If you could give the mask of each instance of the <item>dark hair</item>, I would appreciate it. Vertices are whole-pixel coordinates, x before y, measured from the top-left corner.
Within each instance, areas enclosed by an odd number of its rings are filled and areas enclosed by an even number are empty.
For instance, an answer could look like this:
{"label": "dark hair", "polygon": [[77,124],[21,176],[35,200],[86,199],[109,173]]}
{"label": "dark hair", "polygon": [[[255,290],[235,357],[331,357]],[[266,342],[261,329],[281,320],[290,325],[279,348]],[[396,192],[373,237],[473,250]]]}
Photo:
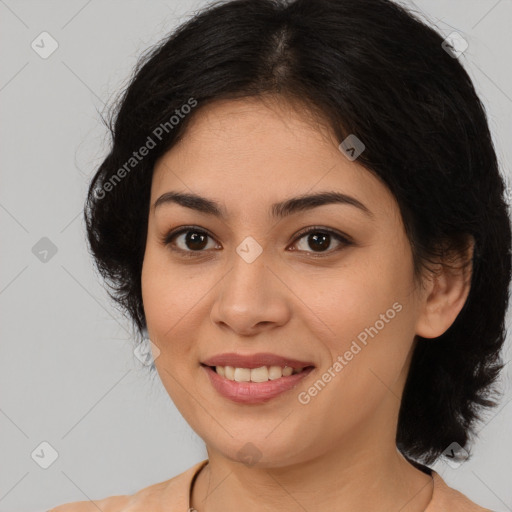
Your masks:
{"label": "dark hair", "polygon": [[[415,275],[452,251],[463,251],[471,234],[475,242],[470,292],[462,310],[448,330],[435,340],[416,337],[413,356],[402,399],[396,441],[402,453],[412,459],[433,463],[452,442],[466,446],[483,408],[495,406],[493,385],[504,365],[499,356],[505,337],[504,320],[509,300],[511,228],[504,191],[485,111],[463,66],[443,45],[443,37],[413,14],[389,0],[233,0],[209,5],[141,57],[108,120],[113,146],[90,183],[84,214],[89,244],[98,269],[110,289],[109,295],[131,319],[139,336],[147,330],[141,295],[141,269],[145,249],[152,173],[155,162],[179,140],[191,119],[207,104],[216,100],[250,97],[281,97],[329,125],[340,141],[353,133],[367,146],[357,161],[386,184],[397,200],[414,256]],[[135,158],[133,152],[150,143],[154,145],[144,158]]]}

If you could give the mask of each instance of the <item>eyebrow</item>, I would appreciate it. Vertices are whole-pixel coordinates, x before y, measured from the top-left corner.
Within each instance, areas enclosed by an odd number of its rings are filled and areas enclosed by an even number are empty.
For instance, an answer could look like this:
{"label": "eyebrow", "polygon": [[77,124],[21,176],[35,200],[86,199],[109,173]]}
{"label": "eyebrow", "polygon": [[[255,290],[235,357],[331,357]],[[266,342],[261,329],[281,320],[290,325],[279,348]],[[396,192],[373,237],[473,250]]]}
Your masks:
{"label": "eyebrow", "polygon": [[[331,192],[327,191],[317,193],[310,195],[303,195],[287,199],[281,202],[275,203],[271,205],[271,216],[278,219],[324,205],[333,204],[349,205],[358,209],[373,219],[375,218],[373,213],[362,203],[354,197],[338,192]],[[227,214],[222,206],[218,203],[210,199],[191,193],[184,193],[172,191],[165,193],[158,198],[152,206],[153,210],[162,205],[172,203],[226,220]]]}

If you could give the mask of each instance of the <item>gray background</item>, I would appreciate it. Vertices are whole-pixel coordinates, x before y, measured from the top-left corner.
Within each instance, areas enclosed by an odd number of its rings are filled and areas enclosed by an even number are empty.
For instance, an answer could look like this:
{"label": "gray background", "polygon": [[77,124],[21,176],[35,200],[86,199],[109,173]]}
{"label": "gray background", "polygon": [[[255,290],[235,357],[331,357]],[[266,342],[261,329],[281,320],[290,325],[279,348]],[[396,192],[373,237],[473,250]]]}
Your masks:
{"label": "gray background", "polygon": [[[65,502],[129,493],[176,475],[207,456],[202,442],[183,420],[157,379],[148,379],[146,369],[133,355],[128,322],[111,306],[86,249],[81,209],[88,181],[107,151],[107,136],[98,114],[127,80],[139,54],[204,5],[204,1],[49,1],[0,0],[0,43],[2,62],[0,69],[1,155],[0,223],[1,227],[0,306],[2,310],[0,356],[0,511],[40,511]],[[446,36],[456,29],[470,45],[460,59],[468,70],[487,109],[492,132],[503,171],[509,177],[512,146],[512,77],[510,64],[512,0],[419,0],[407,3],[423,13]],[[478,503],[497,511],[512,510],[512,395],[511,386],[512,364],[508,364],[502,380],[504,397],[499,407],[491,412],[473,449],[473,458],[455,469],[440,461],[433,466],[449,483]],[[43,60],[30,46],[42,31],[48,31],[60,46],[49,58]],[[58,459],[47,469],[42,469],[30,455],[45,440],[58,451]],[[57,252],[44,263],[31,250],[45,236],[55,245]],[[504,359],[508,362],[512,356],[509,337]]]}

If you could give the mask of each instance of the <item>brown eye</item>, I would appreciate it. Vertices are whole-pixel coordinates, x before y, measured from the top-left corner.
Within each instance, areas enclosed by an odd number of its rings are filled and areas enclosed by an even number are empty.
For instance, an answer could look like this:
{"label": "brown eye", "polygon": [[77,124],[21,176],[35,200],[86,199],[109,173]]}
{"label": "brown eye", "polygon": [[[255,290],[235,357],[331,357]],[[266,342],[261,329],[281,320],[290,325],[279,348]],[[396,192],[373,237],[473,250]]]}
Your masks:
{"label": "brown eye", "polygon": [[323,251],[329,248],[331,241],[331,235],[324,233],[311,233],[307,235],[307,243],[315,252],[319,251]]}
{"label": "brown eye", "polygon": [[201,250],[205,248],[207,244],[208,235],[201,233],[192,231],[188,231],[185,236],[184,243],[186,247],[192,250]]}
{"label": "brown eye", "polygon": [[170,245],[173,250],[190,253],[197,252],[204,252],[204,249],[211,248],[215,248],[215,243],[212,247],[208,247],[208,239],[212,239],[209,234],[202,230],[191,228],[183,228],[176,232],[172,232],[165,236],[164,241],[164,245]]}
{"label": "brown eye", "polygon": [[[302,232],[295,239],[294,246],[299,245],[298,251],[300,252],[313,254],[315,256],[327,256],[344,248],[353,244],[347,237],[326,228],[313,227]],[[164,236],[162,242],[171,249],[186,256],[198,256],[206,252],[207,249],[220,249],[213,241],[213,237],[203,230],[188,226],[171,232]],[[212,240],[212,245],[208,246],[209,239]]]}
{"label": "brown eye", "polygon": [[[351,244],[351,242],[345,237],[340,234],[328,229],[312,228],[305,232],[302,232],[296,240],[295,244],[296,246],[298,241],[304,240],[298,250],[303,252],[324,253],[330,254],[342,248]],[[333,241],[339,242],[337,248],[329,250],[333,243]]]}

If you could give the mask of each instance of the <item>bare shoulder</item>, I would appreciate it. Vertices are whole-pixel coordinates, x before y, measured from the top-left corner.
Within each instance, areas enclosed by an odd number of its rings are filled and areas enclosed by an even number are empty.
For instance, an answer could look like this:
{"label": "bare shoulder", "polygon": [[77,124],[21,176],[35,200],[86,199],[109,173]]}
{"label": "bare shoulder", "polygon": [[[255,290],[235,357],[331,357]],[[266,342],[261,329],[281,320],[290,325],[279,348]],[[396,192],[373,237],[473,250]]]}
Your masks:
{"label": "bare shoulder", "polygon": [[434,493],[433,498],[426,512],[442,512],[446,510],[450,510],[450,512],[494,512],[489,509],[482,507],[468,498],[467,496],[458,490],[449,486],[437,472],[433,471],[434,481]]}
{"label": "bare shoulder", "polygon": [[130,512],[146,511],[150,509],[155,512],[161,510],[162,506],[174,489],[177,478],[176,477],[169,480],[151,485],[142,489],[130,495],[116,495],[97,500],[88,500],[65,503],[48,510],[47,512]]}
{"label": "bare shoulder", "polygon": [[97,500],[78,501],[62,504],[47,511],[48,512],[98,512],[99,509],[103,512],[119,512],[125,509],[131,498],[131,496],[113,496]]}

